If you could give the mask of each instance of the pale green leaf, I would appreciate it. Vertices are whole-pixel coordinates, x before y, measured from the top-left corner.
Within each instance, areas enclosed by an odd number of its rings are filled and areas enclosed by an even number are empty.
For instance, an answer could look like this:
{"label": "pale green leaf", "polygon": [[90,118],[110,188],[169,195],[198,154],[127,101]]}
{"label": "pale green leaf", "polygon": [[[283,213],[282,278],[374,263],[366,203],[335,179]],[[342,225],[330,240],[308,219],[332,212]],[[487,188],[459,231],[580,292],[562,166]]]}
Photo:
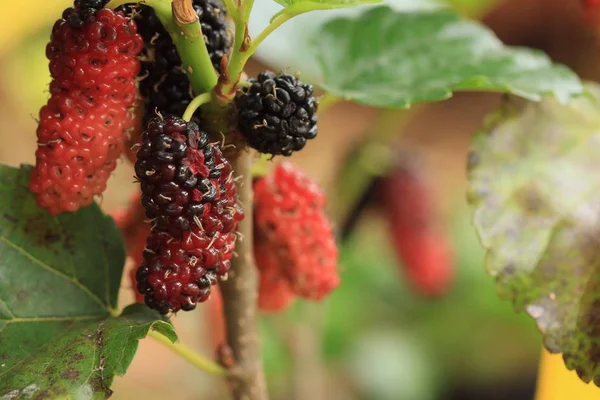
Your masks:
{"label": "pale green leaf", "polygon": [[600,248],[600,122],[599,89],[593,88],[595,98],[583,97],[573,100],[567,105],[561,105],[553,98],[547,98],[538,104],[530,103],[522,107],[514,102],[508,103],[489,120],[485,128],[475,138],[469,161],[469,198],[474,208],[474,224],[486,253],[486,269],[496,281],[499,294],[503,298],[512,300],[517,310],[525,310],[535,319],[544,337],[545,346],[552,352],[562,353],[568,368],[575,369],[582,379],[600,384]]}
{"label": "pale green leaf", "polygon": [[504,46],[491,31],[477,22],[465,20],[452,10],[429,10],[397,11],[385,5],[368,9],[357,17],[341,17],[328,21],[313,33],[308,53],[302,53],[303,57],[317,60],[317,83],[324,89],[334,95],[372,106],[398,108],[405,108],[414,103],[443,100],[451,97],[454,91],[495,91],[511,93],[533,100],[539,100],[544,94],[552,94],[564,102],[574,95],[582,92],[582,86],[576,74],[564,66],[555,64],[541,51]]}

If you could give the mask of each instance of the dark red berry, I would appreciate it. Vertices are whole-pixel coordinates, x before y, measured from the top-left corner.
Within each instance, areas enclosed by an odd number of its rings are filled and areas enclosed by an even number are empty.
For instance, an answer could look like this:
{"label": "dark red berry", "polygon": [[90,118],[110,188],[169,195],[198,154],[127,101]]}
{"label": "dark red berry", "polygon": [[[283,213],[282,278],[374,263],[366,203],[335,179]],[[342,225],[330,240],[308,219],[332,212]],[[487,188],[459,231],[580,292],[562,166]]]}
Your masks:
{"label": "dark red berry", "polygon": [[209,297],[211,292],[211,286],[217,283],[219,279],[226,280],[235,245],[236,237],[234,232],[211,234],[197,227],[193,227],[191,231],[185,233],[181,239],[174,239],[169,233],[153,231],[148,238],[143,262],[136,272],[137,290],[145,297],[145,301],[148,306],[164,314],[181,310],[188,311],[193,310],[197,303],[206,301]]}
{"label": "dark red berry", "polygon": [[142,193],[142,202],[148,218],[152,219],[154,229],[167,232],[178,238],[196,226],[210,234],[214,234],[233,231],[243,215],[237,203],[237,193],[230,164],[223,156],[219,148],[208,142],[208,135],[200,130],[197,124],[192,122],[188,123],[178,117],[169,115],[164,118],[155,117],[150,120],[146,130],[142,135],[142,144],[137,154],[138,159],[135,164],[136,177],[141,183]]}

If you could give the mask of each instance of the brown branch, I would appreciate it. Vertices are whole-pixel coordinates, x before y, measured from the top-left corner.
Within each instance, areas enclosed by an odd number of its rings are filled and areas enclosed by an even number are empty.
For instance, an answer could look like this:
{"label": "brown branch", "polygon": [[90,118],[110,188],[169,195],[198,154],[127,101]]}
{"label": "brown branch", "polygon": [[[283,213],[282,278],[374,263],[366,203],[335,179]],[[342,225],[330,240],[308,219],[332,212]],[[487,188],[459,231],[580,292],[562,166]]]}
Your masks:
{"label": "brown branch", "polygon": [[245,219],[240,223],[239,230],[243,239],[238,241],[236,248],[237,258],[233,259],[232,265],[229,275],[229,279],[221,284],[226,325],[227,342],[235,361],[234,376],[230,381],[232,393],[235,400],[268,400],[260,350],[260,343],[257,322],[257,304],[258,272],[255,266],[253,251],[252,180],[250,168],[253,153],[243,150],[233,162],[234,173],[242,177],[237,183],[239,198],[245,212]]}

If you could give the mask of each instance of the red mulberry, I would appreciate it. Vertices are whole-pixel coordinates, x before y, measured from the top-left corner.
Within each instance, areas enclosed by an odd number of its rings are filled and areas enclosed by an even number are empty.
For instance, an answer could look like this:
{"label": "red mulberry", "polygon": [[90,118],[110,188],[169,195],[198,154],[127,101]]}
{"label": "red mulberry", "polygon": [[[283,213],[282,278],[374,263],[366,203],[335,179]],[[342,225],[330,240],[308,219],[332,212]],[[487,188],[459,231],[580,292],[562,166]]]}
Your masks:
{"label": "red mulberry", "polygon": [[[136,94],[136,76],[139,71],[138,55],[142,47],[141,37],[136,34],[136,25],[122,14],[105,8],[88,17],[81,27],[74,27],[63,18],[55,23],[47,50],[53,80],[50,86],[51,98],[40,112],[40,120],[37,131],[38,147],[36,154],[36,166],[31,175],[30,189],[37,194],[37,203],[54,215],[64,211],[73,211],[92,203],[94,196],[100,194],[105,190],[107,181],[123,150],[125,137],[132,127],[134,120],[131,110]],[[68,9],[65,15],[76,11]]]}
{"label": "red mulberry", "polygon": [[254,184],[255,196],[254,214],[255,218],[255,252],[261,274],[271,274],[261,277],[261,291],[268,290],[269,284],[277,281],[277,276],[287,284],[291,292],[299,296],[319,301],[339,285],[339,279],[337,267],[338,252],[331,225],[324,213],[325,199],[319,187],[291,164],[283,163],[276,167],[272,175],[257,179]]}
{"label": "red mulberry", "polygon": [[393,248],[407,278],[413,289],[418,293],[429,296],[438,296],[447,292],[450,288],[455,275],[452,257],[451,246],[446,236],[436,224],[432,202],[432,193],[415,165],[406,162],[395,167],[389,175],[382,180],[380,198],[389,228]]}

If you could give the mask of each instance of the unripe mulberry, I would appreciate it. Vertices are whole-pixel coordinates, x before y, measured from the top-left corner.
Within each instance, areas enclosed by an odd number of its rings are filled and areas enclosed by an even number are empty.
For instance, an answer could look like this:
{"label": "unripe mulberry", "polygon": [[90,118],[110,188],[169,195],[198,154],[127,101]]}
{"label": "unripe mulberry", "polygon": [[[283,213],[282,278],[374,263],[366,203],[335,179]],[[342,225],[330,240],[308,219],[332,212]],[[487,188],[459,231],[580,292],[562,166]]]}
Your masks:
{"label": "unripe mulberry", "polygon": [[147,217],[153,220],[153,229],[169,233],[177,238],[197,227],[212,236],[234,231],[243,214],[237,202],[237,191],[233,178],[232,168],[217,146],[208,142],[208,135],[200,130],[197,124],[193,122],[188,123],[180,118],[168,115],[164,119],[156,116],[150,120],[146,130],[142,135],[142,145],[137,154],[138,159],[135,164],[136,177],[141,182],[142,194],[142,201]]}
{"label": "unripe mulberry", "polygon": [[282,279],[295,295],[315,300],[320,300],[338,286],[340,280],[337,267],[338,252],[331,225],[324,212],[325,198],[319,187],[290,163],[282,163],[276,167],[271,175],[257,179],[254,184],[255,198],[254,214],[255,218],[255,252],[261,274],[267,274],[261,278],[261,291],[268,291],[271,283]]}
{"label": "unripe mulberry", "polygon": [[[140,27],[140,33],[144,39],[146,54],[142,64],[140,91],[145,103],[146,123],[155,113],[156,109],[166,114],[182,115],[193,96],[190,83],[177,50],[169,34],[161,24],[153,9],[149,7],[142,7],[136,18]],[[231,35],[228,30],[227,9],[220,0],[192,0],[193,5],[200,22],[207,49],[215,69],[220,69],[221,58],[230,52],[232,45]]]}
{"label": "unripe mulberry", "polygon": [[385,217],[388,223],[393,249],[405,275],[411,286],[418,293],[428,296],[437,296],[445,294],[451,287],[455,274],[450,243],[447,237],[436,223],[432,200],[433,194],[418,170],[418,166],[406,161],[397,165],[380,183],[380,199]]}
{"label": "unripe mulberry", "polygon": [[256,262],[260,269],[258,304],[258,308],[263,311],[270,312],[278,312],[286,309],[293,304],[296,298],[290,287],[288,280],[282,275],[280,270],[281,266],[276,253],[271,251],[266,243],[265,245],[256,244],[254,249]]}
{"label": "unripe mulberry", "polygon": [[301,83],[295,76],[284,73],[275,74],[268,71],[259,74],[257,78],[248,80],[250,86],[243,88],[237,93],[235,101],[238,114],[238,124],[239,130],[246,139],[249,146],[263,153],[288,156],[305,147],[307,141],[316,137],[317,133],[317,101],[313,94],[313,86]]}
{"label": "unripe mulberry", "polygon": [[136,76],[140,68],[137,57],[142,47],[141,37],[136,34],[136,26],[121,13],[103,9],[88,17],[82,26],[74,27],[63,18],[54,24],[50,43],[47,47],[47,55],[50,60],[50,70],[53,80],[50,86],[51,98],[41,110],[37,132],[38,146],[36,153],[36,166],[31,175],[30,188],[37,196],[38,205],[55,214],[65,211],[73,211],[92,203],[94,197],[105,190],[107,181],[123,150],[123,140],[132,127],[134,119],[130,109],[136,96]]}

